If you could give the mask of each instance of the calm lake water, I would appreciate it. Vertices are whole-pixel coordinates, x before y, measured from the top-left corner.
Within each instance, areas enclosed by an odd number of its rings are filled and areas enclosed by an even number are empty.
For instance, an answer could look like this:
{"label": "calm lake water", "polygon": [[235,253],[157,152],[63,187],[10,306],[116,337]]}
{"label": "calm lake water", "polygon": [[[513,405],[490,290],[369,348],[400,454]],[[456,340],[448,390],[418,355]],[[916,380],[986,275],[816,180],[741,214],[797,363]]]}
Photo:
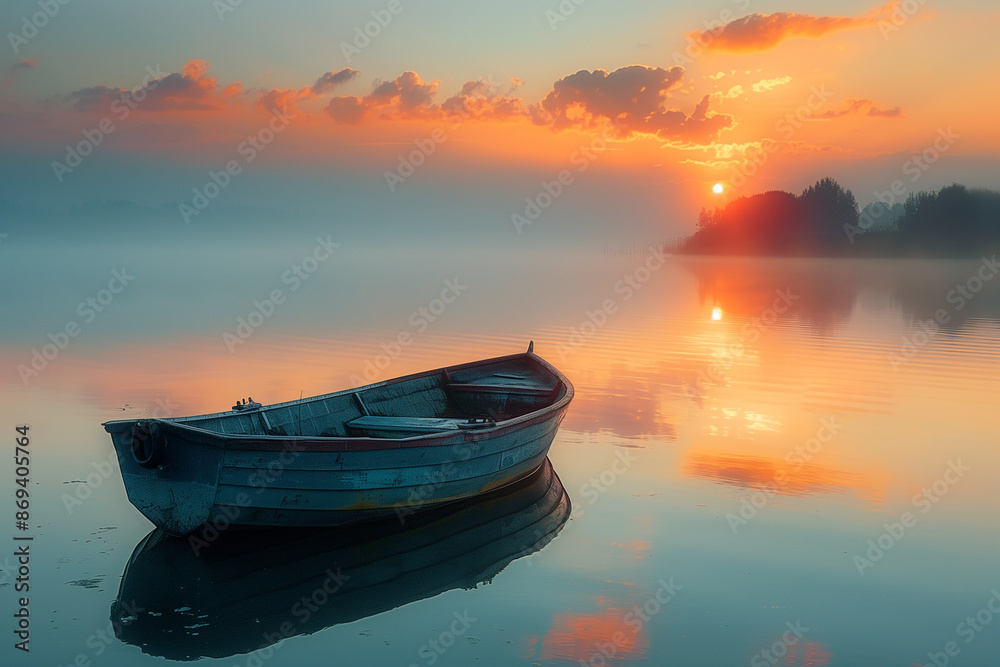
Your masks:
{"label": "calm lake water", "polygon": [[[1000,654],[1000,290],[991,266],[982,262],[694,259],[634,253],[336,248],[328,258],[321,242],[309,237],[263,248],[240,242],[191,248],[130,246],[58,249],[5,242],[0,251],[0,406],[10,451],[20,424],[31,426],[31,529],[15,532],[13,457],[4,455],[2,553],[13,554],[12,534],[31,535],[31,654],[14,651],[15,586],[7,567],[3,576],[4,664],[132,666],[198,658],[224,665],[848,665],[995,665]],[[578,393],[549,453],[552,472],[477,506],[460,508],[413,526],[246,539],[202,559],[161,535],[127,502],[110,439],[99,424],[111,419],[220,411],[247,395],[265,405],[444,365],[521,351],[529,342],[573,381]],[[294,636],[265,649],[269,635],[286,620]],[[335,591],[311,608],[301,603],[324,585]]]}

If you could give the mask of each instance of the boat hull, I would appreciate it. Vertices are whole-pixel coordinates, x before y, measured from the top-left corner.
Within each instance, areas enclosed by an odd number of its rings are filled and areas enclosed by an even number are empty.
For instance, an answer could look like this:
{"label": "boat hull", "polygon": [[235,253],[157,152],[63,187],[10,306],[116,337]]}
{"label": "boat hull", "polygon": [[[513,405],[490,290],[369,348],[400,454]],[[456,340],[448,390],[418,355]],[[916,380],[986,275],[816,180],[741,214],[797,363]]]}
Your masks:
{"label": "boat hull", "polygon": [[[185,419],[155,421],[157,448],[155,466],[136,454],[136,421],[123,420],[104,424],[113,439],[130,502],[156,526],[175,534],[188,534],[201,527],[275,527],[337,526],[395,515],[402,521],[415,511],[474,497],[516,481],[538,468],[545,458],[572,397],[572,388],[559,373],[530,353],[477,363],[502,369],[505,358],[523,368],[525,355],[553,375],[555,384],[550,399],[537,398],[538,405],[525,404],[527,411],[509,418],[460,428],[443,418],[444,430],[424,434],[392,433],[393,437],[373,437],[365,429],[356,437],[279,436],[221,433],[191,426]],[[426,384],[426,379],[474,368],[473,364],[399,378],[402,387]],[[374,418],[404,424],[399,428],[415,428],[411,422],[438,423],[429,418],[389,417]],[[353,390],[361,395],[376,396],[382,384]],[[513,404],[507,396],[497,402],[495,385],[491,406]],[[488,390],[461,391],[462,401]],[[373,418],[365,417],[345,423],[368,424]],[[333,394],[326,402],[333,406],[341,394]]]}
{"label": "boat hull", "polygon": [[[156,530],[138,544],[122,576],[118,596],[111,608],[111,621],[117,637],[151,655],[189,661],[204,657],[219,658],[256,651],[283,639],[318,632],[332,626],[356,621],[453,590],[474,588],[491,581],[515,560],[538,552],[557,536],[571,515],[571,500],[547,460],[528,478],[479,498],[420,513],[404,526],[392,520],[347,528],[259,531],[226,534],[196,554],[188,539],[171,538]],[[322,595],[311,613],[289,614],[317,591]]]}

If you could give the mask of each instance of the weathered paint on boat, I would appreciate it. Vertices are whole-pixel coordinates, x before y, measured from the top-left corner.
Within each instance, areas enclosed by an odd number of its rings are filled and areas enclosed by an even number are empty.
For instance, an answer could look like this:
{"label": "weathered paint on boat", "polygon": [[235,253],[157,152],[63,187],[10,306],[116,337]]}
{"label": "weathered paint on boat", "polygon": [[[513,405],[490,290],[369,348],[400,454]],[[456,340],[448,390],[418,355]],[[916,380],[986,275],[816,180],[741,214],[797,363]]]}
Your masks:
{"label": "weathered paint on boat", "polygon": [[[539,551],[559,533],[571,514],[570,498],[547,460],[530,476],[484,496],[417,513],[404,525],[393,519],[356,526],[311,530],[281,529],[227,533],[196,555],[188,538],[174,538],[156,529],[138,544],[124,571],[116,601],[111,606],[111,621],[118,639],[140,647],[145,653],[175,660],[195,660],[203,657],[220,658],[251,652],[288,637],[320,631],[333,625],[352,622],[454,589],[470,589],[489,582],[514,560]],[[317,601],[305,614],[303,599]]]}
{"label": "weathered paint on boat", "polygon": [[423,372],[354,389],[268,406],[236,406],[228,412],[168,419],[111,421],[103,424],[113,439],[128,497],[134,506],[158,527],[175,534],[187,534],[206,523],[243,526],[333,526],[408,512],[479,495],[523,477],[541,465],[574,393],[568,379],[529,348],[528,352]]}

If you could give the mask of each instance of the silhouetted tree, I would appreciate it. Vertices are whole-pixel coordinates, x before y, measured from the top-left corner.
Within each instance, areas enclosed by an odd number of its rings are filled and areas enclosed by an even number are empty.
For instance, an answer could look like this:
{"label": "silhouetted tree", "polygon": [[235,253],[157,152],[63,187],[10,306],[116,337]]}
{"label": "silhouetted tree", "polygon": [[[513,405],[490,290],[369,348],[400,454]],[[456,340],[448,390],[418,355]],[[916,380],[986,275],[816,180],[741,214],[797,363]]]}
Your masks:
{"label": "silhouetted tree", "polygon": [[804,190],[800,196],[806,221],[812,229],[813,235],[828,242],[835,241],[839,244],[846,239],[843,230],[845,224],[857,225],[859,218],[859,206],[852,192],[842,187],[834,179],[826,177],[820,180],[814,185]]}
{"label": "silhouetted tree", "polygon": [[699,214],[697,226],[699,230],[709,227],[717,222],[721,218],[722,211],[717,206],[713,211],[709,211],[707,208],[703,207]]}
{"label": "silhouetted tree", "polygon": [[905,214],[904,204],[896,201],[892,206],[888,206],[881,202],[877,201],[868,204],[860,210],[859,223],[860,229],[866,232],[889,232],[898,230],[898,222]]}
{"label": "silhouetted tree", "polygon": [[733,200],[723,209],[716,209],[713,213],[703,208],[698,221],[698,230],[685,246],[688,252],[716,252],[728,254],[791,254],[800,243],[803,236],[801,226],[802,217],[799,203],[795,195],[782,191],[771,191]]}
{"label": "silhouetted tree", "polygon": [[702,207],[698,217],[697,227],[699,230],[707,227],[713,223],[711,215],[705,207]]}
{"label": "silhouetted tree", "polygon": [[921,248],[938,253],[957,254],[969,254],[981,247],[996,245],[1000,240],[1000,193],[984,190],[971,190],[957,183],[945,187],[937,192],[925,192],[911,193],[904,204],[905,214],[899,222],[901,240],[913,247]]}

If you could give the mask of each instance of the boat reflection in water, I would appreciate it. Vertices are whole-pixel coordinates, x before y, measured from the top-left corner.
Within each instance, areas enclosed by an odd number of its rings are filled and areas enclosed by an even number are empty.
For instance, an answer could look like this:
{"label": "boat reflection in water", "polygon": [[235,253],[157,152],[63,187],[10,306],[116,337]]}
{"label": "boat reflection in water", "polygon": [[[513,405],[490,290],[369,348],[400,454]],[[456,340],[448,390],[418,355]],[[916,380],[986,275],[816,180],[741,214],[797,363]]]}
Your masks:
{"label": "boat reflection in water", "polygon": [[150,654],[176,660],[194,660],[203,657],[219,658],[255,651],[287,637],[313,633],[334,625],[351,622],[453,589],[471,589],[488,582],[514,560],[542,549],[561,529],[571,515],[570,499],[547,458],[536,472],[514,484],[472,500],[411,514],[402,523],[396,518],[348,527],[316,530],[229,531],[196,554],[188,540],[155,529],[138,544],[124,572],[117,600],[112,604],[111,619],[118,638]]}

